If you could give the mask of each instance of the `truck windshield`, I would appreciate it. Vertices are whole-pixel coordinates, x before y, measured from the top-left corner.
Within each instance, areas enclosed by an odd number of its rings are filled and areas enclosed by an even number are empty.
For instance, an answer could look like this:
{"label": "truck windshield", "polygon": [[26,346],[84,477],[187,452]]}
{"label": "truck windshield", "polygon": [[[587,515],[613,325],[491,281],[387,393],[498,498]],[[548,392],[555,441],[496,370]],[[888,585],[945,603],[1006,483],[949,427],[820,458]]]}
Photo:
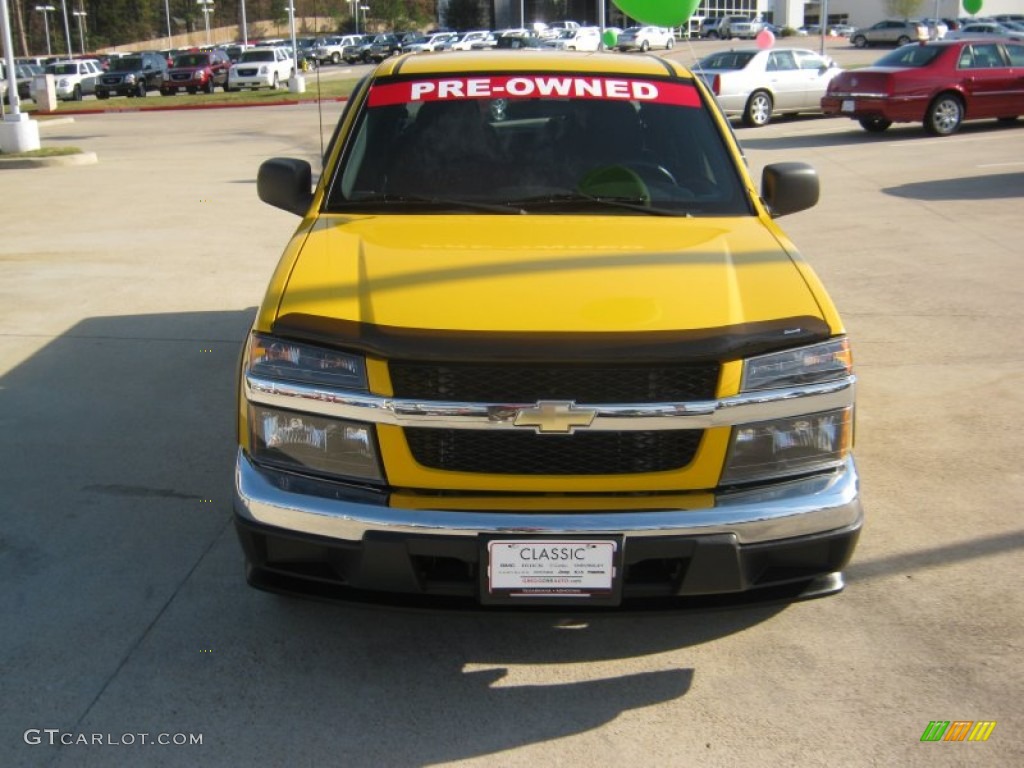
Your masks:
{"label": "truck windshield", "polygon": [[448,212],[458,203],[514,213],[609,213],[609,204],[621,203],[621,212],[685,215],[733,215],[751,212],[735,166],[706,105],[692,82],[674,79],[560,75],[488,75],[417,80],[380,79],[370,88],[329,188],[326,207],[334,211],[396,211],[404,208],[427,212]]}

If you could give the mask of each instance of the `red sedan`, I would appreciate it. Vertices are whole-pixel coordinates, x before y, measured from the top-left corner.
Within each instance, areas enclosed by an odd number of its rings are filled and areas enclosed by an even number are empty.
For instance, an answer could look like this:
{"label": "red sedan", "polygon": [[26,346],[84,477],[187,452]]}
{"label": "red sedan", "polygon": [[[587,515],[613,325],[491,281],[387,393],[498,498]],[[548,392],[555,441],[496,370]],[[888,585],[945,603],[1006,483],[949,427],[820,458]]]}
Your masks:
{"label": "red sedan", "polygon": [[842,72],[832,80],[821,102],[823,113],[831,115],[843,115],[858,120],[867,131],[884,132],[893,122],[922,122],[926,131],[934,135],[950,135],[958,129],[963,120],[994,118],[1011,122],[1024,113],[1024,43],[1007,40],[966,39],[905,45],[891,52],[870,67]]}

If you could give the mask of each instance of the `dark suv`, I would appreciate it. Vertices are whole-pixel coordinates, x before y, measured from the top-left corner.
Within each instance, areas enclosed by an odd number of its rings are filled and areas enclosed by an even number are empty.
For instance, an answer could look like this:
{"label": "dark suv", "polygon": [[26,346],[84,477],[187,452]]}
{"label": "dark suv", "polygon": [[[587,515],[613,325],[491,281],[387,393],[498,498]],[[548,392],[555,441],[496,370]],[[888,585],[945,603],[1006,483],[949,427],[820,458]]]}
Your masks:
{"label": "dark suv", "polygon": [[160,88],[161,95],[169,96],[183,90],[191,94],[199,92],[213,93],[215,86],[225,88],[231,63],[226,51],[219,49],[209,51],[181,53],[177,55]]}
{"label": "dark suv", "polygon": [[107,71],[98,78],[95,87],[95,94],[98,99],[105,99],[112,95],[137,96],[145,98],[147,91],[160,89],[168,73],[167,61],[161,54],[154,52],[144,52],[112,60]]}
{"label": "dark suv", "polygon": [[401,37],[397,34],[383,33],[377,35],[369,49],[367,55],[370,60],[378,63],[390,56],[401,52]]}

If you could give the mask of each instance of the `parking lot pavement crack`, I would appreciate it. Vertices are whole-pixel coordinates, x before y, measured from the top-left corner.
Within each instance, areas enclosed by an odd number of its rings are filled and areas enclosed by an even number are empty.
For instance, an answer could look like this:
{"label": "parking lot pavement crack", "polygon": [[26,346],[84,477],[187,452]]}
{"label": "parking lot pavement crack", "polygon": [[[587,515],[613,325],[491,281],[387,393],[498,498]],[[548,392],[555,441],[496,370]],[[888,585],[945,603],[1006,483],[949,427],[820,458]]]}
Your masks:
{"label": "parking lot pavement crack", "polygon": [[72,730],[76,732],[80,732],[82,725],[102,698],[107,690],[149,636],[197,570],[208,556],[217,542],[225,533],[232,523],[232,518],[229,514],[223,525],[217,530],[201,553],[161,606],[152,619],[125,652],[116,667],[111,673],[77,719]]}

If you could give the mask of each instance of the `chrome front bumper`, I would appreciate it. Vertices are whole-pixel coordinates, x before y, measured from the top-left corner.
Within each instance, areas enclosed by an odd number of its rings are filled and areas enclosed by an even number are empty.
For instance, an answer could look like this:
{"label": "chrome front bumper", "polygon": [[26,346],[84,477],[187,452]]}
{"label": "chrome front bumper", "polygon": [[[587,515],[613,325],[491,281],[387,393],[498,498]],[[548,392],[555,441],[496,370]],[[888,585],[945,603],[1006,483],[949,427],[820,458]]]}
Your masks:
{"label": "chrome front bumper", "polygon": [[733,534],[739,544],[755,544],[860,527],[863,521],[857,472],[852,457],[835,472],[717,495],[712,508],[605,511],[540,512],[516,511],[463,511],[443,509],[443,499],[438,499],[438,509],[410,509],[388,506],[387,494],[381,493],[378,501],[369,494],[355,490],[347,494],[344,485],[302,478],[302,492],[295,491],[288,475],[255,466],[241,450],[236,461],[234,509],[240,521],[296,533],[352,542],[361,542],[367,533],[379,532],[426,536],[469,537],[491,534],[623,534],[628,538],[645,538]]}

